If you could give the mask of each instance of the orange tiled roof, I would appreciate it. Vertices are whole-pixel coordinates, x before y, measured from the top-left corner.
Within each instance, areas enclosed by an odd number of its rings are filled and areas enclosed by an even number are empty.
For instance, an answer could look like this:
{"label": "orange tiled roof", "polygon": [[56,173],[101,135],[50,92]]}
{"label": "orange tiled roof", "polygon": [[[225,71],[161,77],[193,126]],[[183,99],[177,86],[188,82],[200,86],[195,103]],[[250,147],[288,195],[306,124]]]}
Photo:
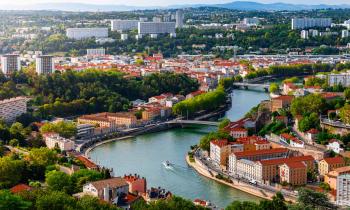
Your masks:
{"label": "orange tiled roof", "polygon": [[19,184],[15,186],[10,189],[11,192],[13,193],[17,193],[25,191],[29,191],[33,188],[25,184]]}
{"label": "orange tiled roof", "polygon": [[284,148],[273,148],[275,149],[260,150],[246,151],[240,152],[236,152],[233,154],[237,157],[256,156],[257,155],[274,154],[279,153],[284,153],[288,152],[288,149]]}
{"label": "orange tiled roof", "polygon": [[340,156],[338,156],[336,157],[324,158],[324,162],[325,161],[329,164],[341,164],[345,163],[344,159]]}

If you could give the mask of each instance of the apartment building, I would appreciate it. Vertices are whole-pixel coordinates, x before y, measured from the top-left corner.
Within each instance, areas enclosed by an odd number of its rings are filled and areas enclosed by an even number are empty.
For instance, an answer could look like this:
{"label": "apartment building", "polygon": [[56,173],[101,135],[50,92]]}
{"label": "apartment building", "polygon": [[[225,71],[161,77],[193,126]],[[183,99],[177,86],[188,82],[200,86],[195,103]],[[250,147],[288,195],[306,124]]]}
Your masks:
{"label": "apartment building", "polygon": [[87,56],[105,56],[105,49],[103,48],[99,48],[95,49],[87,49]]}
{"label": "apartment building", "polygon": [[38,75],[43,74],[50,74],[54,72],[55,70],[54,62],[53,60],[53,56],[45,55],[40,55],[36,57],[36,71]]}
{"label": "apartment building", "polygon": [[328,82],[329,86],[342,85],[344,87],[350,87],[350,71],[345,72],[347,73],[337,73],[339,74],[332,73],[328,75]]}
{"label": "apartment building", "polygon": [[288,153],[288,149],[284,148],[274,148],[276,149],[260,150],[249,151],[237,152],[231,153],[229,156],[229,160],[228,164],[229,172],[232,174],[236,174],[237,165],[237,161],[241,159],[245,159],[253,161],[257,161],[267,159],[271,159],[287,157]]}
{"label": "apartment building", "polygon": [[138,29],[138,23],[141,21],[137,20],[111,20],[111,31],[125,31],[134,30]]}
{"label": "apartment building", "polygon": [[47,134],[43,134],[43,137],[46,145],[49,149],[53,149],[57,147],[62,151],[69,151],[74,150],[74,147],[75,145],[73,141],[62,137],[59,134],[55,133],[45,133]]}
{"label": "apartment building", "polygon": [[85,115],[81,117],[78,118],[78,123],[81,124],[89,124],[98,125],[101,127],[109,127],[113,128],[114,126],[121,127],[132,127],[136,125],[137,124],[137,120],[135,115],[134,114],[134,113],[125,112],[113,113],[103,112],[105,113],[101,113],[89,115]]}
{"label": "apartment building", "polygon": [[210,142],[210,158],[216,163],[223,166],[226,166],[229,154],[230,154],[231,150],[231,146],[226,139],[223,139],[219,140],[214,140]]}
{"label": "apartment building", "polygon": [[301,29],[303,29],[315,27],[331,27],[332,21],[332,19],[330,18],[294,18],[291,20],[292,30]]}
{"label": "apartment building", "polygon": [[344,174],[337,177],[337,179],[336,204],[342,206],[350,206],[350,174]]}
{"label": "apartment building", "polygon": [[18,54],[6,54],[1,57],[1,66],[3,74],[8,75],[20,70],[21,68],[20,58]]}
{"label": "apartment building", "polygon": [[174,22],[138,22],[138,34],[176,34],[175,29],[176,23]]}
{"label": "apartment building", "polygon": [[324,176],[324,182],[328,184],[332,190],[333,189],[336,190],[337,188],[337,180],[338,176],[345,174],[349,174],[350,172],[350,166],[346,166],[338,168],[337,168],[330,172]]}
{"label": "apartment building", "polygon": [[183,10],[177,10],[176,13],[175,17],[176,21],[176,28],[182,28],[184,24],[184,14]]}
{"label": "apartment building", "polygon": [[261,169],[258,165],[257,162],[245,159],[239,159],[241,160],[237,160],[236,167],[236,175],[242,178],[244,178],[248,180],[254,180],[259,182],[260,183],[262,179],[261,174]]}
{"label": "apartment building", "polygon": [[338,156],[336,157],[324,158],[323,160],[319,161],[318,166],[318,170],[320,175],[323,176],[327,174],[331,171],[332,171],[337,168],[339,168],[345,166],[345,162],[343,158],[344,157]]}
{"label": "apartment building", "polygon": [[71,39],[77,39],[77,40],[89,38],[94,38],[92,37],[99,38],[107,38],[108,36],[108,28],[67,28],[66,32],[66,36]]}
{"label": "apartment building", "polygon": [[15,97],[17,98],[13,98],[2,100],[0,102],[0,118],[4,119],[5,122],[13,122],[19,116],[27,112],[27,103],[30,99],[26,97]]}
{"label": "apartment building", "polygon": [[280,174],[279,172],[280,178],[280,182],[285,182],[295,186],[301,185],[305,185],[307,182],[307,165],[303,162],[289,162],[280,166]]}
{"label": "apartment building", "polygon": [[146,178],[140,176],[135,174],[131,174],[127,175],[124,175],[123,179],[126,181],[129,186],[129,192],[135,194],[141,194],[146,193],[147,189],[147,183]]}

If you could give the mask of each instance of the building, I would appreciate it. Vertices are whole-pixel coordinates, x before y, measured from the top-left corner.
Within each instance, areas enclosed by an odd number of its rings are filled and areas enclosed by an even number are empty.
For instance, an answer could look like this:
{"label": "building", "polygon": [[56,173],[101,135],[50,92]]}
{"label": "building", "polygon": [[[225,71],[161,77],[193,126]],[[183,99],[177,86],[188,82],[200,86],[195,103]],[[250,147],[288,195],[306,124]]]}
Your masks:
{"label": "building", "polygon": [[276,149],[260,150],[247,151],[239,152],[235,152],[230,154],[229,157],[229,161],[228,165],[229,171],[232,174],[236,174],[236,165],[237,161],[241,159],[245,159],[253,161],[256,161],[268,159],[283,158],[287,157],[288,153],[288,149],[284,148],[274,148]]}
{"label": "building", "polygon": [[344,151],[343,147],[342,149],[341,147],[342,143],[339,141],[335,139],[331,139],[327,145],[327,150],[331,150],[338,154]]}
{"label": "building", "polygon": [[248,130],[244,128],[237,127],[235,128],[231,128],[229,131],[230,136],[234,137],[232,138],[236,138],[247,137],[248,135]]}
{"label": "building", "polygon": [[349,31],[347,30],[342,30],[342,38],[346,38],[349,37]]}
{"label": "building", "polygon": [[324,158],[323,160],[319,161],[318,166],[319,175],[323,176],[327,174],[331,171],[332,171],[337,168],[339,168],[345,166],[345,162],[343,158],[344,157],[338,156],[336,157]]}
{"label": "building", "polygon": [[13,98],[2,100],[0,102],[0,118],[1,118],[6,122],[14,122],[18,116],[19,116],[27,112],[27,103],[30,99],[26,97],[15,97],[17,98]]}
{"label": "building", "polygon": [[260,24],[260,19],[256,17],[252,17],[254,18],[244,18],[242,22],[244,25],[252,26],[256,26]]}
{"label": "building", "polygon": [[124,41],[128,39],[128,34],[123,33],[122,35],[121,33],[121,40]]}
{"label": "building", "polygon": [[303,29],[315,27],[331,27],[332,21],[332,19],[330,18],[293,18],[291,21],[292,30],[301,29]]}
{"label": "building", "polygon": [[176,34],[175,29],[175,22],[139,22],[138,25],[138,34],[142,35],[147,34]]}
{"label": "building", "polygon": [[77,125],[77,138],[85,138],[90,137],[94,135],[94,127],[95,129],[94,125],[90,124],[81,124]]}
{"label": "building", "polygon": [[339,85],[339,84],[343,86],[344,87],[350,87],[350,73],[349,71],[345,73],[332,74],[332,73],[328,75],[328,84],[331,86]]}
{"label": "building", "polygon": [[138,194],[142,194],[146,193],[147,189],[147,182],[145,178],[135,174],[133,175],[129,174],[131,175],[124,175],[123,179],[128,183],[129,187],[129,191],[130,193],[138,195]]}
{"label": "building", "polygon": [[176,21],[176,28],[182,28],[184,24],[184,14],[183,10],[177,10],[176,13],[175,17]]}
{"label": "building", "polygon": [[138,22],[141,22],[138,20],[111,20],[111,31],[125,31],[134,30],[138,28]]}
{"label": "building", "polygon": [[36,57],[36,70],[37,74],[50,74],[54,72],[55,70],[54,62],[53,60],[53,56],[45,55],[41,55]]}
{"label": "building", "polygon": [[332,171],[331,170],[328,174],[324,175],[324,183],[327,183],[330,187],[332,189],[336,190],[337,186],[337,180],[338,176],[345,174],[349,174],[350,172],[350,166],[346,166],[338,168],[337,168]]}
{"label": "building", "polygon": [[128,194],[129,190],[129,186],[128,184],[123,178],[119,177],[115,177],[113,178],[107,179],[88,183],[83,186],[83,193],[93,196],[110,203],[117,204],[119,197],[123,197]]}
{"label": "building", "polygon": [[286,108],[290,106],[291,103],[294,98],[295,97],[287,95],[284,95],[274,98],[271,99],[271,111],[274,112],[279,110],[280,109]]}
{"label": "building", "polygon": [[1,57],[1,65],[3,74],[8,75],[20,70],[21,69],[21,65],[19,55],[17,54],[6,54]]}
{"label": "building", "polygon": [[77,39],[77,40],[89,38],[94,38],[92,37],[99,38],[107,38],[108,36],[108,28],[67,28],[66,32],[66,36],[71,39]]}
{"label": "building", "polygon": [[337,205],[344,206],[350,206],[350,174],[345,174],[338,176],[337,180],[336,203]]}
{"label": "building", "polygon": [[55,133],[46,133],[42,135],[44,136],[43,137],[46,145],[49,149],[53,149],[58,147],[61,151],[69,151],[74,150],[74,146],[75,146],[74,142],[68,139],[61,137],[59,134]]}
{"label": "building", "polygon": [[105,49],[103,48],[100,48],[96,49],[87,49],[87,56],[105,56]]}
{"label": "building", "polygon": [[302,30],[301,33],[301,39],[309,39],[309,32],[306,30]]}
{"label": "building", "polygon": [[88,124],[97,125],[100,127],[105,127],[112,128],[112,129],[116,127],[132,127],[136,125],[137,124],[137,120],[135,115],[134,114],[134,113],[125,112],[113,113],[104,112],[102,113],[95,114],[89,115],[84,115],[78,118],[78,123],[81,124]]}
{"label": "building", "polygon": [[226,139],[221,139],[223,140],[214,140],[210,142],[210,158],[211,158],[213,162],[217,163],[219,165],[226,166],[228,158],[229,155],[231,151],[231,147]]}
{"label": "building", "polygon": [[245,159],[241,159],[237,161],[236,166],[236,175],[240,177],[240,178],[244,178],[251,181],[254,180],[260,182],[261,178],[261,171],[258,169],[260,169],[257,164],[257,162]]}
{"label": "building", "polygon": [[301,185],[305,185],[307,182],[307,167],[305,163],[303,162],[289,162],[282,165],[279,170],[280,171],[279,176],[280,174],[280,183],[285,182],[295,186]]}

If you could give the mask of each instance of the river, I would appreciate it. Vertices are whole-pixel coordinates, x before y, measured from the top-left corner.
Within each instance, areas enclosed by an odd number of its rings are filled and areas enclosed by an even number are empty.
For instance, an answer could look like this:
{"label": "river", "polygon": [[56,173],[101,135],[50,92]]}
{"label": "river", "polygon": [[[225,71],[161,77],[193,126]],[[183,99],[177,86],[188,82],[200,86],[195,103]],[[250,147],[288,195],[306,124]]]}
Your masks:
{"label": "river", "polygon": [[[113,168],[115,176],[122,176],[125,174],[136,173],[147,178],[148,187],[161,187],[172,192],[172,193],[192,200],[197,198],[209,200],[218,206],[224,208],[230,203],[235,200],[246,201],[244,200],[257,201],[259,198],[221,184],[200,175],[186,164],[185,156],[189,150],[190,146],[198,143],[200,138],[207,133],[215,129],[214,127],[198,126],[174,129],[161,132],[142,135],[129,139],[101,145],[90,152],[90,157],[98,163],[109,168]],[[269,97],[267,93],[255,91],[243,90],[234,90],[232,93],[232,107],[226,113],[226,117],[232,120],[240,119],[247,112],[261,101]],[[167,159],[174,164],[174,168],[166,169],[161,163]]]}

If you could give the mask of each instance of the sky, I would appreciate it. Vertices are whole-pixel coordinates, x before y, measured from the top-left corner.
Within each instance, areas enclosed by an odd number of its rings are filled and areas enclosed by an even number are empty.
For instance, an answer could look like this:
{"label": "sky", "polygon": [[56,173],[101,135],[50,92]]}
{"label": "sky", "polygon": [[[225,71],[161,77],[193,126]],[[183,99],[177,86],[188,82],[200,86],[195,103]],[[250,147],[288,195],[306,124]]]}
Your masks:
{"label": "sky", "polygon": [[[309,1],[301,0],[189,0],[132,0],[12,0],[10,4],[13,5],[34,4],[37,3],[60,2],[74,2],[94,4],[121,4],[131,6],[164,6],[180,4],[208,4],[225,3],[235,1],[253,1],[263,3],[273,3],[278,2],[298,4],[333,4],[331,5],[340,4],[350,4],[350,0],[319,0],[315,1],[313,0]],[[9,0],[0,0],[0,5],[5,5],[9,4]]]}

